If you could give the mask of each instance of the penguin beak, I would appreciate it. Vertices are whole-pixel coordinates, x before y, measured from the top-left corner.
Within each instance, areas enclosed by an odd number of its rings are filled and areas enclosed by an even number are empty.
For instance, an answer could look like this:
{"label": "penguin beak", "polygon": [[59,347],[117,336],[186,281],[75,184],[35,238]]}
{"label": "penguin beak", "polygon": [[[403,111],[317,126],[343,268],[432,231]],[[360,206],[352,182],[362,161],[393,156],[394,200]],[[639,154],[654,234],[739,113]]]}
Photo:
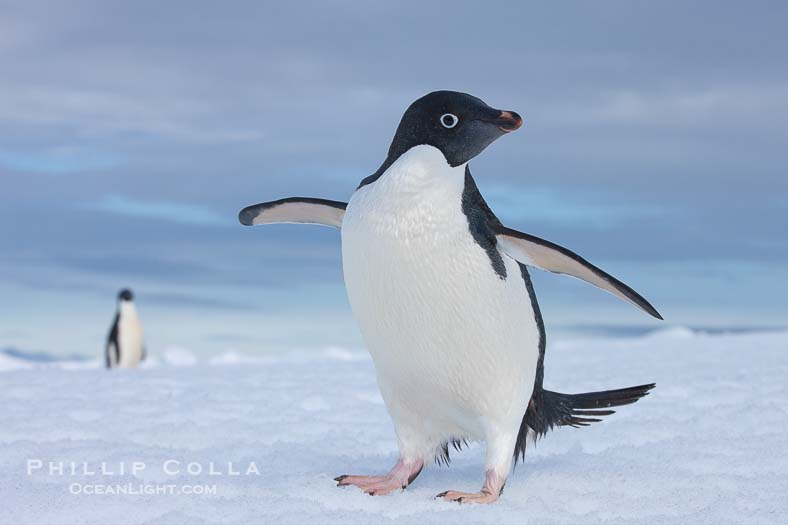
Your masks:
{"label": "penguin beak", "polygon": [[499,116],[491,121],[499,128],[499,129],[505,133],[513,132],[522,126],[523,120],[517,112],[509,111],[501,111]]}

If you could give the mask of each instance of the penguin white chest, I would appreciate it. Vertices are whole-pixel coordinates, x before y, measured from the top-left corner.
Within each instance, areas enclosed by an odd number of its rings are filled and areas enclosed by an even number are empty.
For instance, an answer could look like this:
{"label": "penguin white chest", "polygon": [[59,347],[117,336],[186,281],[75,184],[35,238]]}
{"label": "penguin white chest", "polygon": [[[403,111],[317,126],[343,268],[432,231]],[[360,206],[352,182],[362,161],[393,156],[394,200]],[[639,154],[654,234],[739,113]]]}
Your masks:
{"label": "penguin white chest", "polygon": [[521,420],[532,392],[538,356],[539,333],[532,306],[517,262],[504,256],[506,278],[495,272],[488,254],[471,235],[467,216],[462,211],[462,197],[465,184],[465,166],[450,167],[440,151],[430,146],[419,146],[402,155],[378,180],[357,190],[348,204],[341,230],[344,276],[351,306],[376,367],[381,392],[397,427],[422,426],[430,433],[481,437],[489,425]]}
{"label": "penguin white chest", "polygon": [[132,303],[122,303],[120,307],[118,329],[118,342],[120,349],[120,356],[118,366],[124,368],[135,367],[142,361],[144,344],[142,326],[138,315],[136,309]]}

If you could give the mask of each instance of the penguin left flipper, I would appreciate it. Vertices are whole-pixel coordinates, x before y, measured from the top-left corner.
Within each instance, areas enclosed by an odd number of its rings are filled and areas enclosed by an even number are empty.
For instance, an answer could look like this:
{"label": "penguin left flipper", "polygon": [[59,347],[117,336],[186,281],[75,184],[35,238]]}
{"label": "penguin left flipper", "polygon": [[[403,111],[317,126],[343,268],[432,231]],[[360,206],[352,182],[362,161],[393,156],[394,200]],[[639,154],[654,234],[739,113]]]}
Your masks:
{"label": "penguin left flipper", "polygon": [[341,228],[342,223],[347,203],[318,198],[302,197],[292,197],[248,206],[239,212],[239,222],[245,226],[279,223],[300,223],[315,224]]}
{"label": "penguin left flipper", "polygon": [[500,250],[510,257],[528,266],[555,273],[567,275],[581,279],[638,307],[647,313],[658,319],[663,319],[659,313],[649,302],[630,287],[589,262],[577,254],[559,245],[532,235],[508,228],[502,225],[492,225]]}

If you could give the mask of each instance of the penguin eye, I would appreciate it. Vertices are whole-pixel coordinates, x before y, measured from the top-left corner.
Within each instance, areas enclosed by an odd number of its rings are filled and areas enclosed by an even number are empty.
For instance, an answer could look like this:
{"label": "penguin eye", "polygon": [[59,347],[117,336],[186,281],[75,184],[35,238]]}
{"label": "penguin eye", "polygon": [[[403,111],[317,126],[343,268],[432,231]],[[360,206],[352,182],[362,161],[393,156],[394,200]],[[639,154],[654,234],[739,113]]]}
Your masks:
{"label": "penguin eye", "polygon": [[456,126],[459,120],[457,116],[453,114],[448,113],[441,115],[440,120],[441,124],[446,128],[452,128]]}

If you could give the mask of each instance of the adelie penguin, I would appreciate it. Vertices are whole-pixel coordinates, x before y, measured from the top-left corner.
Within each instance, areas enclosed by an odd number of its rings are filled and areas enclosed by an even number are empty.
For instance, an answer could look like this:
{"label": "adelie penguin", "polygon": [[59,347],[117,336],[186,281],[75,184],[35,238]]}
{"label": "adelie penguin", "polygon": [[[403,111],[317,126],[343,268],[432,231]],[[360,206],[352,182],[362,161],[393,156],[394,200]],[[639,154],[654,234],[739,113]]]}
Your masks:
{"label": "adelie penguin", "polygon": [[608,408],[633,403],[647,394],[654,384],[582,394],[563,394],[543,389],[545,346],[544,326],[527,266],[580,278],[661,319],[659,313],[633,289],[571,251],[549,241],[505,227],[486,204],[471,175],[468,163],[495,140],[520,128],[523,119],[515,112],[495,109],[470,94],[438,90],[415,101],[405,112],[383,163],[376,172],[362,181],[347,203],[315,198],[293,197],[246,207],[238,214],[241,224],[310,223],[341,229],[343,272],[350,303],[376,368],[379,387],[396,431],[400,458],[386,475],[344,475],[335,479],[340,486],[353,485],[372,495],[405,489],[431,460],[448,463],[449,448],[472,440],[487,443],[484,482],[479,493],[447,491],[437,495],[449,500],[485,503],[497,501],[515,460],[524,459],[527,439],[540,437],[556,426],[584,426],[614,412]]}
{"label": "adelie penguin", "polygon": [[137,366],[146,358],[142,327],[133,299],[133,292],[128,289],[124,289],[119,292],[117,300],[117,311],[105,346],[105,368],[132,368]]}

